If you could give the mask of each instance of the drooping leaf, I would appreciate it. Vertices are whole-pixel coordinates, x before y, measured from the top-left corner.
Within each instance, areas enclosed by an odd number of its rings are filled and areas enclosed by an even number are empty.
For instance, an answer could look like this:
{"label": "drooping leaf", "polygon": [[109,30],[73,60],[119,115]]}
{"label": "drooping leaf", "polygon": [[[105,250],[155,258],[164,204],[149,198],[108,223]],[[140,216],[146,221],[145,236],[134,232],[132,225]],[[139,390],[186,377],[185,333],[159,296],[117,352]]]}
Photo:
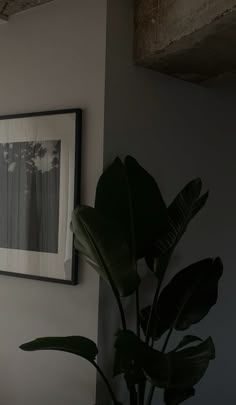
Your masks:
{"label": "drooping leaf", "polygon": [[181,192],[177,196],[170,206],[168,208],[168,228],[166,234],[160,239],[156,245],[156,250],[163,254],[169,251],[169,249],[173,248],[184,233],[189,222],[197,213],[199,209],[201,209],[207,200],[208,192],[203,196],[199,198],[201,191],[202,187],[202,183],[200,179],[196,179],[187,184]]}
{"label": "drooping leaf", "polygon": [[[159,372],[158,362],[156,362],[146,366],[146,373],[151,382],[163,388],[184,388],[196,385],[204,375],[209,365],[209,361],[215,358],[214,344],[211,337],[199,345],[176,352],[170,352],[163,356],[166,356],[162,371],[164,372]],[[164,373],[166,369],[166,376]]]}
{"label": "drooping leaf", "polygon": [[130,214],[130,199],[128,183],[125,167],[120,158],[116,158],[110,166],[105,169],[98,182],[96,190],[95,207],[102,215],[112,221],[120,224],[123,229],[126,240],[132,248],[131,221]]}
{"label": "drooping leaf", "polygon": [[149,267],[154,257],[159,258],[160,265],[157,269],[157,274],[162,273],[165,269],[177,244],[185,232],[189,223],[204,206],[208,198],[209,192],[206,193],[200,197],[202,187],[202,183],[200,179],[195,179],[187,184],[181,192],[177,196],[168,208],[168,215],[167,226],[165,231],[153,246],[151,255],[147,256],[146,260]]}
{"label": "drooping leaf", "polygon": [[129,183],[130,190],[132,198],[132,204],[134,215],[134,222],[137,256],[140,257],[144,257],[145,253],[149,247],[163,231],[166,227],[167,221],[167,209],[161,193],[157,184],[153,177],[142,168],[134,158],[128,156],[125,160],[125,166]]}
{"label": "drooping leaf", "polygon": [[[214,259],[209,258],[192,265],[179,272],[163,290],[158,301],[152,322],[151,335],[153,339],[159,339],[165,332],[171,328],[178,330],[185,330],[193,324],[197,323],[206,316],[210,309],[216,303],[218,294],[218,282],[223,272],[223,266],[220,258]],[[141,311],[141,320],[145,332],[145,326],[149,317],[150,306]]]}
{"label": "drooping leaf", "polygon": [[97,347],[95,343],[89,339],[81,336],[70,336],[68,337],[47,337],[39,338],[30,342],[24,344],[19,347],[25,351],[53,350],[66,352],[77,355],[93,363],[98,353]]}
{"label": "drooping leaf", "polygon": [[198,337],[190,335],[185,335],[187,336],[184,336],[180,343],[179,343],[175,349],[175,351],[182,349],[184,347],[188,346],[190,344],[198,342],[202,342],[202,339]]}
{"label": "drooping leaf", "polygon": [[117,336],[115,348],[121,352],[123,356],[130,360],[141,368],[151,383],[161,388],[175,389],[179,388],[183,389],[191,387],[198,383],[205,373],[209,365],[209,361],[215,358],[215,351],[213,342],[211,338],[208,339],[197,346],[191,347],[178,352],[172,351],[166,354],[153,349],[143,342],[131,331],[120,331]]}
{"label": "drooping leaf", "polygon": [[195,389],[192,387],[188,388],[180,389],[166,389],[164,393],[164,401],[166,405],[178,405],[188,399],[194,396],[195,394]]}
{"label": "drooping leaf", "polygon": [[88,207],[80,207],[73,212],[72,219],[72,229],[75,235],[76,246],[79,250],[80,254],[84,256],[100,275],[107,281],[111,277],[115,284],[121,296],[127,296],[133,293],[138,287],[140,280],[135,268],[130,250],[119,224],[111,222],[104,218],[98,210]]}
{"label": "drooping leaf", "polygon": [[95,207],[105,216],[119,223],[122,227],[131,248],[137,258],[140,258],[144,256],[148,247],[153,243],[164,229],[166,225],[167,215],[167,210],[163,199],[159,189],[153,177],[142,168],[134,158],[128,156],[124,163],[118,158],[104,171],[97,185]]}

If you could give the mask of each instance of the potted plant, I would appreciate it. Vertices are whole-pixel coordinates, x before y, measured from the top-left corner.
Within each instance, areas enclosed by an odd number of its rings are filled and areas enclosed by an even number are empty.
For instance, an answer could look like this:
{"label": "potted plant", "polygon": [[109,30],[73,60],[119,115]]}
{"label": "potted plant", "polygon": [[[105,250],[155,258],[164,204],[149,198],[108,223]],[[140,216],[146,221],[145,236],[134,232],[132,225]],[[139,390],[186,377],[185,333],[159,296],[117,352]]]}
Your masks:
{"label": "potted plant", "polygon": [[[163,389],[165,405],[177,405],[194,395],[196,385],[206,372],[210,361],[215,358],[215,349],[211,336],[205,340],[187,333],[173,350],[168,350],[169,341],[175,330],[184,331],[204,318],[217,300],[218,290],[218,282],[224,269],[220,258],[207,258],[191,265],[177,273],[163,289],[163,284],[171,258],[176,247],[191,221],[204,206],[208,198],[208,193],[201,195],[202,184],[200,179],[196,179],[187,184],[170,205],[166,205],[156,182],[138,163],[134,158],[128,156],[123,162],[118,158],[104,171],[97,184],[95,207],[80,206],[73,212],[71,225],[76,249],[111,287],[119,309],[121,324],[114,341],[114,377],[123,374],[129,395],[130,405],[152,405],[155,388]],[[96,344],[89,339],[79,336],[68,337],[50,337],[40,338],[22,345],[21,349],[28,351],[43,350],[57,350],[72,353],[88,360],[101,375],[110,394],[113,405],[121,405],[109,382],[96,361],[98,350]],[[138,262],[144,258],[147,266],[156,278],[156,289],[149,306],[140,309],[139,289],[142,282],[138,272]],[[135,331],[128,329],[122,298],[135,294],[137,327]],[[160,348],[160,339],[165,342]]]}

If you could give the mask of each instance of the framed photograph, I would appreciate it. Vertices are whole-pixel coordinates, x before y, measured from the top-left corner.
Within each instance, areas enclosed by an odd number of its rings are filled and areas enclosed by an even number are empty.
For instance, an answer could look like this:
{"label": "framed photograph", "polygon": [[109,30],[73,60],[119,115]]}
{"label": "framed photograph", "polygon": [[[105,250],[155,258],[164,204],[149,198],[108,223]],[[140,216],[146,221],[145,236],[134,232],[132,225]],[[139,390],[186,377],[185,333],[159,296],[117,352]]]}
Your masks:
{"label": "framed photograph", "polygon": [[73,247],[73,237],[70,227],[71,215],[74,208],[79,204],[80,184],[81,134],[81,125],[82,111],[78,109],[65,110],[5,116],[0,117],[0,274],[71,284],[77,284],[78,257]]}

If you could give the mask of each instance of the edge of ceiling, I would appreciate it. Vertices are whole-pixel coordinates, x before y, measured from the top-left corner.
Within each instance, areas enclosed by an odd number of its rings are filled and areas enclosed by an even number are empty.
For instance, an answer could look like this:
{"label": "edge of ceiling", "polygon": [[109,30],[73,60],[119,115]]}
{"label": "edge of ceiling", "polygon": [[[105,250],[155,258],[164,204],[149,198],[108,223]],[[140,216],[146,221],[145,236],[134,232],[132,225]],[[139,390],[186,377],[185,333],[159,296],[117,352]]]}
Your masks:
{"label": "edge of ceiling", "polygon": [[45,5],[54,1],[56,0],[10,0],[6,1],[4,0],[0,0],[0,19],[3,20],[7,21],[11,16],[28,10],[39,6]]}

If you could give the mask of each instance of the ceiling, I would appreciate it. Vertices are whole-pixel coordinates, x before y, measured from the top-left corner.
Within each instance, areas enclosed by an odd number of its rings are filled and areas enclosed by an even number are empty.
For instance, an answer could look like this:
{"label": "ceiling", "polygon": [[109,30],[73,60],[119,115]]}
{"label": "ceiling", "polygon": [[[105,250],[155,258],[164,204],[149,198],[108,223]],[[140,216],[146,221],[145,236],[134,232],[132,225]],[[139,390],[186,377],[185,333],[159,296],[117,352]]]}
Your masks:
{"label": "ceiling", "polygon": [[12,15],[26,10],[33,7],[39,6],[43,4],[50,2],[54,0],[7,0],[9,1],[4,0],[0,0],[0,18],[2,19],[6,19],[6,20]]}
{"label": "ceiling", "polygon": [[135,62],[142,66],[192,82],[201,82],[222,74],[236,72],[236,0],[135,0]]}

